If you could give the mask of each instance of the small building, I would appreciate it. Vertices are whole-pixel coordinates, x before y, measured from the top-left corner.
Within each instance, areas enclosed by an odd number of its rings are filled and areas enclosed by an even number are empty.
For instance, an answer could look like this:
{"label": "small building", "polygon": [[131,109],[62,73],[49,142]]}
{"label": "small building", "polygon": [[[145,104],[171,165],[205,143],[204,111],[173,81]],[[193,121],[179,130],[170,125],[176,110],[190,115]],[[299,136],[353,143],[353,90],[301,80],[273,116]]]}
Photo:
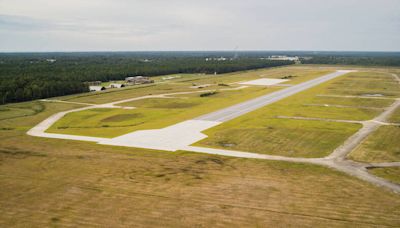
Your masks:
{"label": "small building", "polygon": [[121,88],[126,86],[123,84],[113,83],[109,85],[109,88]]}
{"label": "small building", "polygon": [[56,59],[46,59],[47,62],[52,63],[56,62]]}
{"label": "small building", "polygon": [[139,84],[143,84],[154,83],[154,80],[151,80],[150,77],[138,76],[134,76],[136,77],[129,77],[125,78],[125,82],[132,85]]}
{"label": "small building", "polygon": [[298,61],[299,59],[299,57],[295,56],[294,57],[288,56],[274,56],[274,55],[267,58],[269,60],[274,60],[289,61]]}
{"label": "small building", "polygon": [[107,89],[103,86],[89,86],[89,91],[92,91],[90,92],[95,91],[100,91],[105,90]]}

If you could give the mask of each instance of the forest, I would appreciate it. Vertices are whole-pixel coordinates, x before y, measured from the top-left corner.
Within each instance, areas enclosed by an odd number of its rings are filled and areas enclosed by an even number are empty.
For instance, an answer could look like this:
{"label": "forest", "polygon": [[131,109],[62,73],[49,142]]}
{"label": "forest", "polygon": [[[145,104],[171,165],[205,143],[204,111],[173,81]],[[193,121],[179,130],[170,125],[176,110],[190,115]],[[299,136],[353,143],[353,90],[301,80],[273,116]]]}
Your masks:
{"label": "forest", "polygon": [[330,64],[372,66],[400,66],[400,53],[396,52],[326,52],[304,51],[222,51],[194,52],[186,51],[176,52],[170,51],[168,52],[76,52],[66,53],[62,52],[48,53],[0,53],[0,104],[33,100],[78,93],[87,92],[88,88],[85,82],[92,81],[101,81],[120,80],[130,76],[152,76],[182,73],[204,73],[208,74],[223,73],[295,64],[291,61],[281,61],[265,59],[270,56],[298,56],[302,64]]}
{"label": "forest", "polygon": [[311,58],[304,58],[300,60],[304,64],[325,64],[350,65],[373,66],[400,66],[400,57],[398,56],[385,57],[369,56],[315,56]]}
{"label": "forest", "polygon": [[220,57],[225,53],[185,53],[165,52],[155,53],[151,52],[145,53],[116,53],[111,52],[107,53],[7,53],[0,54],[0,104],[25,101],[85,92],[89,91],[86,82],[91,81],[99,81],[120,80],[126,77],[139,75],[148,76],[153,76],[180,73],[205,73],[209,74],[218,73],[222,73],[294,64],[290,61],[273,61],[252,57],[244,56],[238,57],[231,54],[225,54],[226,57]]}

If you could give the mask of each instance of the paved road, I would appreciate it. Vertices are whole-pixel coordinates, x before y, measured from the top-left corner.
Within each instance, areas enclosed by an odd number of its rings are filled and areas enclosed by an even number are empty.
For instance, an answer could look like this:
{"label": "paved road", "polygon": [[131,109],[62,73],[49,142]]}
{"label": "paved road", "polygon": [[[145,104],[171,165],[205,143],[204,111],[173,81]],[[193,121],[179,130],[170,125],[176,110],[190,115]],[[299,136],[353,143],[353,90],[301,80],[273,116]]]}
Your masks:
{"label": "paved road", "polygon": [[346,74],[353,71],[345,70],[340,70],[306,82],[271,93],[248,101],[223,109],[195,118],[195,120],[201,120],[221,122],[227,121],[235,118],[262,107],[290,96],[297,93],[305,90],[342,75]]}

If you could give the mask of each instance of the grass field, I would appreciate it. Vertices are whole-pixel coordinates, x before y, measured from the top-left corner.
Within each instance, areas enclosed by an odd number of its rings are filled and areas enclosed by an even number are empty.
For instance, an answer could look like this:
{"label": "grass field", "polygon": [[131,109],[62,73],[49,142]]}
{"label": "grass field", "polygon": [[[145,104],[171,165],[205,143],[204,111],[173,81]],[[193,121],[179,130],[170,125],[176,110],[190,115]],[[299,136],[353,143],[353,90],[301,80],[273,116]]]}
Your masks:
{"label": "grass field", "polygon": [[[348,120],[368,120],[373,118],[383,111],[383,108],[391,104],[394,100],[380,100],[376,99],[323,97],[317,95],[322,94],[332,94],[332,90],[339,91],[346,90],[341,84],[350,80],[363,80],[367,77],[372,77],[375,73],[356,72],[333,80],[275,103],[233,120],[205,131],[209,137],[201,141],[197,145],[212,147],[288,156],[301,157],[321,157],[329,154],[349,137],[359,129],[361,125],[355,124],[283,119],[275,118],[279,116],[291,116]],[[375,92],[379,87],[383,91],[387,83],[392,82],[393,78],[387,75],[382,80],[386,83],[376,83]],[[370,85],[363,83],[353,83],[352,89],[369,91]]]}
{"label": "grass field", "polygon": [[130,110],[120,109],[92,109],[68,114],[63,118],[54,124],[48,131],[54,133],[94,136],[101,137],[114,137],[128,133],[137,130],[162,128],[186,120],[247,100],[277,90],[277,88],[255,87],[238,90],[228,91],[220,91],[215,95],[208,97],[200,97],[201,93],[197,93],[188,95],[181,95],[175,98],[160,98],[146,99],[130,102],[120,104],[120,105],[137,107],[137,109]]}
{"label": "grass field", "polygon": [[174,80],[162,81],[156,77],[155,81],[159,84],[150,84],[126,87],[122,89],[113,90],[98,92],[79,94],[81,95],[72,95],[61,97],[59,99],[77,102],[92,103],[98,104],[111,102],[134,97],[138,97],[151,94],[159,94],[186,91],[192,91],[197,89],[189,89],[194,84],[198,85],[207,84],[214,84],[206,89],[215,89],[222,88],[217,84],[227,84],[240,81],[245,81],[255,79],[262,77],[275,78],[281,78],[289,75],[296,76],[291,79],[290,83],[293,84],[299,83],[328,73],[333,71],[333,69],[328,70],[311,67],[281,67],[277,68],[255,70],[216,75],[194,74],[185,74]]}
{"label": "grass field", "polygon": [[32,103],[27,103],[17,104],[5,106],[0,106],[0,120],[5,120],[34,115],[44,110],[44,105],[39,102],[30,102]]}
{"label": "grass field", "polygon": [[399,83],[391,76],[387,74],[374,72],[356,72],[351,74],[351,76],[341,80],[337,80],[335,83],[331,84],[332,86],[328,88],[326,92],[329,94],[348,95],[360,95],[358,96],[367,95],[373,95],[377,94],[382,95],[388,97],[400,97]]}
{"label": "grass field", "polygon": [[357,148],[353,152],[349,154],[349,158],[357,161],[368,162],[391,162],[400,161],[400,126],[381,126],[378,130],[373,133]]}
{"label": "grass field", "polygon": [[[71,104],[45,103],[45,110],[32,116],[22,117],[7,121],[7,125],[14,130],[1,130],[0,143],[0,205],[0,225],[4,227],[17,226],[185,226],[271,226],[278,223],[284,226],[296,224],[302,226],[398,226],[400,196],[357,179],[330,169],[312,165],[233,158],[181,152],[177,153],[158,152],[141,149],[105,146],[82,142],[31,137],[25,134],[25,130],[53,113],[70,108]],[[5,121],[0,121],[0,126],[5,126]]]}
{"label": "grass field", "polygon": [[400,108],[397,108],[394,113],[393,113],[389,119],[390,122],[395,123],[400,123]]}
{"label": "grass field", "polygon": [[369,169],[369,172],[377,176],[381,177],[390,181],[394,183],[400,184],[400,167],[389,167],[385,168],[377,168]]}
{"label": "grass field", "polygon": [[221,125],[205,131],[209,137],[195,144],[203,146],[245,151],[268,154],[298,157],[322,157],[327,155],[343,142],[351,135],[355,133],[361,126],[357,124],[338,123],[315,121],[291,120],[287,120],[264,117],[262,112],[257,112],[228,122]]}
{"label": "grass field", "polygon": [[[199,97],[199,93],[179,95],[171,99],[148,99],[124,103],[119,105],[139,107],[135,110],[89,110],[69,114],[50,128],[47,132],[102,137],[114,137],[137,130],[161,128],[189,119],[277,90],[277,87],[255,87],[233,91],[220,91],[227,86],[211,86],[206,89],[218,88],[220,92],[210,97]],[[356,120],[365,120],[370,119],[379,114],[385,106],[394,101],[388,100],[378,101],[371,99],[363,99],[362,103],[359,98],[340,98],[320,97],[315,95],[325,93],[333,88],[339,90],[342,86],[342,81],[346,82],[353,77],[362,81],[375,73],[366,74],[362,72],[352,74],[347,77],[339,78],[323,85],[294,96],[276,105],[267,106],[269,111],[264,117],[273,117],[277,115]],[[312,78],[331,71],[322,71],[300,70],[295,74],[292,69],[281,68],[275,71],[269,70],[252,71],[241,74],[231,74],[215,76],[199,75],[188,75],[190,83],[205,84],[214,84],[223,83],[227,85],[233,81],[264,76],[268,72],[269,77],[281,78],[288,75],[296,76],[289,83],[299,83],[308,78]],[[329,153],[326,149],[331,149],[350,134],[357,130],[358,126],[350,125],[344,128],[344,124],[330,124],[330,126],[336,125],[335,130],[328,129],[323,132],[338,132],[344,129],[331,146],[324,145],[319,152],[314,148],[308,148],[300,147],[299,149],[312,150],[299,154],[299,156],[316,154],[321,155]],[[171,92],[185,88],[191,84],[184,84],[189,80],[182,77],[175,81],[183,81],[183,84],[173,83],[173,88]],[[243,135],[239,134],[231,135],[230,131],[231,138],[219,141],[218,145],[240,143],[223,143],[234,138],[240,139]],[[259,152],[267,153],[271,150],[277,153],[275,149],[268,147],[255,150]],[[254,133],[258,132],[256,137],[251,137],[252,142],[258,135],[266,133],[263,129],[257,129]],[[358,89],[367,89],[371,87],[367,84],[360,84]],[[122,120],[112,121],[114,116],[122,116],[126,117]],[[170,85],[155,85],[155,88],[166,88]],[[386,80],[390,83],[394,80],[386,76],[383,80]],[[242,146],[236,148],[247,149],[253,146]],[[273,146],[282,150],[279,143]],[[132,92],[131,89],[117,93]],[[265,144],[261,137],[259,144]],[[303,134],[303,130],[299,130],[297,134]],[[295,151],[287,153],[297,155]],[[344,105],[347,107],[337,107],[337,105]],[[381,87],[386,85],[375,83]],[[146,87],[142,89],[149,89],[154,87]],[[285,140],[293,141],[290,137]],[[107,98],[110,94],[103,94]],[[316,128],[323,128],[321,124]],[[295,133],[293,138],[298,138]],[[311,133],[310,138],[314,137]]]}
{"label": "grass field", "polygon": [[[99,145],[93,143],[26,136],[26,131],[53,114],[82,106],[73,104],[41,102],[27,102],[0,106],[0,227],[69,227],[90,226],[115,227],[119,226],[134,227],[216,227],[220,226],[241,227],[299,226],[310,227],[400,227],[400,195],[337,171],[315,165],[226,157],[185,152],[171,152]],[[271,127],[267,131],[278,130],[275,141],[290,135],[294,141],[299,136],[321,142],[317,146],[298,143],[296,146],[313,149],[330,148],[329,141],[341,141],[345,135],[358,129],[359,125],[337,123],[276,119],[260,109],[245,116],[244,122],[232,127],[255,126],[257,122],[250,118],[258,118],[261,123]],[[174,99],[137,101],[129,104],[140,108],[135,110],[110,109],[89,110],[97,113],[80,113],[80,118],[92,121],[97,124],[96,117],[106,124],[120,124],[139,116],[135,113],[140,109],[150,112],[164,109],[179,113],[190,108],[196,109],[206,102],[216,106],[229,101],[222,92],[202,100],[194,95],[182,96]],[[116,100],[119,92],[71,99],[90,102],[90,98],[97,97],[93,102]],[[397,170],[385,173],[395,178],[399,176]],[[372,102],[364,105],[381,108],[385,106]],[[343,98],[343,104],[352,105],[349,100]],[[380,169],[370,170],[380,176]],[[237,96],[246,99],[239,91]],[[264,133],[256,132],[264,138]],[[127,92],[121,92],[125,97]],[[253,136],[250,130],[248,136]],[[219,100],[214,103],[210,100]]]}

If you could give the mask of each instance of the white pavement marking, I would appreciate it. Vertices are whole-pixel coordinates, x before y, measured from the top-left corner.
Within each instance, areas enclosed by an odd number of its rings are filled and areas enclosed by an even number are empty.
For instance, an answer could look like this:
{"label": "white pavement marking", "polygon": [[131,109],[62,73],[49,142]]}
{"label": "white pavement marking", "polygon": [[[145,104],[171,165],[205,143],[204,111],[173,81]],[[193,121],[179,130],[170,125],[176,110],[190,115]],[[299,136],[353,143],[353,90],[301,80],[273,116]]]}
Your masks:
{"label": "white pavement marking", "polygon": [[[70,139],[74,140],[93,141],[102,144],[145,148],[172,151],[175,151],[192,144],[207,137],[202,131],[215,126],[223,122],[239,116],[302,91],[352,71],[344,70],[332,73],[294,86],[241,103],[194,119],[186,121],[161,129],[143,130],[130,133],[112,139],[102,138],[81,136],[47,133],[45,131],[58,120],[68,113],[80,111],[95,108],[121,108],[121,106],[115,106],[118,104],[138,100],[150,98],[165,98],[166,95],[176,95],[194,93],[192,92],[180,92],[167,94],[151,95],[133,98],[97,105],[61,112],[54,115],[45,120],[30,130],[28,134],[34,136]],[[231,90],[244,88],[243,86],[238,88],[229,88],[223,90]]]}
{"label": "white pavement marking", "polygon": [[310,117],[292,116],[276,116],[276,118],[281,119],[285,119],[302,120],[317,121],[330,122],[347,123],[359,124],[363,124],[365,121],[347,120],[334,119],[316,118]]}
{"label": "white pavement marking", "polygon": [[376,99],[393,100],[397,100],[400,98],[384,97],[380,97],[364,96],[348,95],[341,95],[325,94],[318,94],[317,97],[322,97],[345,98],[355,98],[372,99]]}
{"label": "white pavement marking", "polygon": [[27,134],[33,136],[52,138],[63,139],[77,140],[84,141],[101,142],[99,141],[103,140],[107,138],[92,137],[84,136],[70,135],[64,134],[46,133],[45,131],[57,121],[61,118],[67,114],[72,112],[81,111],[94,108],[92,107],[94,106],[88,106],[90,107],[85,107],[77,109],[61,112],[55,114],[46,119],[28,131]]}
{"label": "white pavement marking", "polygon": [[290,87],[259,97],[255,98],[239,104],[231,106],[227,108],[220,110],[196,118],[194,119],[201,120],[215,121],[222,122],[227,121],[252,111],[285,98],[310,88],[335,78],[353,71],[347,70],[342,70],[332,73],[328,74],[312,80],[301,83],[294,86]]}
{"label": "white pavement marking", "polygon": [[[374,127],[381,123],[385,123],[386,118],[394,112],[395,108],[400,107],[400,98],[380,115],[372,121],[367,121],[363,122],[364,126],[361,130],[347,140],[344,145],[339,147],[329,156],[322,158],[299,158],[269,155],[245,152],[190,146],[193,142],[208,137],[200,132],[206,129],[222,123],[218,121],[200,120],[191,120],[182,122],[162,129],[141,131],[135,132],[111,139],[92,137],[59,134],[45,133],[48,128],[67,113],[85,110],[102,106],[97,105],[61,112],[54,115],[43,121],[27,132],[27,134],[34,136],[75,140],[92,141],[104,144],[121,146],[121,143],[127,146],[141,147],[154,149],[174,151],[178,149],[202,153],[245,158],[249,158],[295,162],[299,162],[315,164],[331,167],[374,184],[386,187],[395,192],[400,193],[400,185],[391,182],[368,173],[367,168],[372,168],[370,164],[364,164],[352,161],[345,160],[346,155],[356,146],[369,134],[377,128]],[[294,91],[286,91],[288,96],[352,71],[338,71],[336,72],[308,82],[297,85]],[[167,94],[141,97],[105,104],[102,107],[115,108],[115,104],[131,101],[155,97],[163,97],[167,95],[194,93],[192,92],[180,92],[182,93]],[[385,163],[383,167],[399,166],[399,163]],[[261,102],[265,105],[274,102],[269,100],[268,102]],[[392,75],[400,82],[400,78],[395,74]],[[375,167],[380,167],[376,164],[371,164]],[[280,96],[282,100],[287,96]],[[253,110],[256,106],[250,105]],[[252,99],[251,102],[257,99]],[[245,113],[249,112],[247,109]]]}
{"label": "white pavement marking", "polygon": [[134,147],[153,149],[159,150],[174,151],[178,150],[186,146],[190,145],[207,137],[208,136],[200,132],[204,130],[216,126],[222,122],[207,121],[197,120],[188,120],[162,129],[144,130],[137,131],[114,138],[100,141],[99,144]]}
{"label": "white pavement marking", "polygon": [[287,79],[274,79],[266,78],[262,78],[260,79],[259,79],[248,81],[238,83],[238,84],[247,85],[259,85],[264,86],[273,85],[288,81]]}

